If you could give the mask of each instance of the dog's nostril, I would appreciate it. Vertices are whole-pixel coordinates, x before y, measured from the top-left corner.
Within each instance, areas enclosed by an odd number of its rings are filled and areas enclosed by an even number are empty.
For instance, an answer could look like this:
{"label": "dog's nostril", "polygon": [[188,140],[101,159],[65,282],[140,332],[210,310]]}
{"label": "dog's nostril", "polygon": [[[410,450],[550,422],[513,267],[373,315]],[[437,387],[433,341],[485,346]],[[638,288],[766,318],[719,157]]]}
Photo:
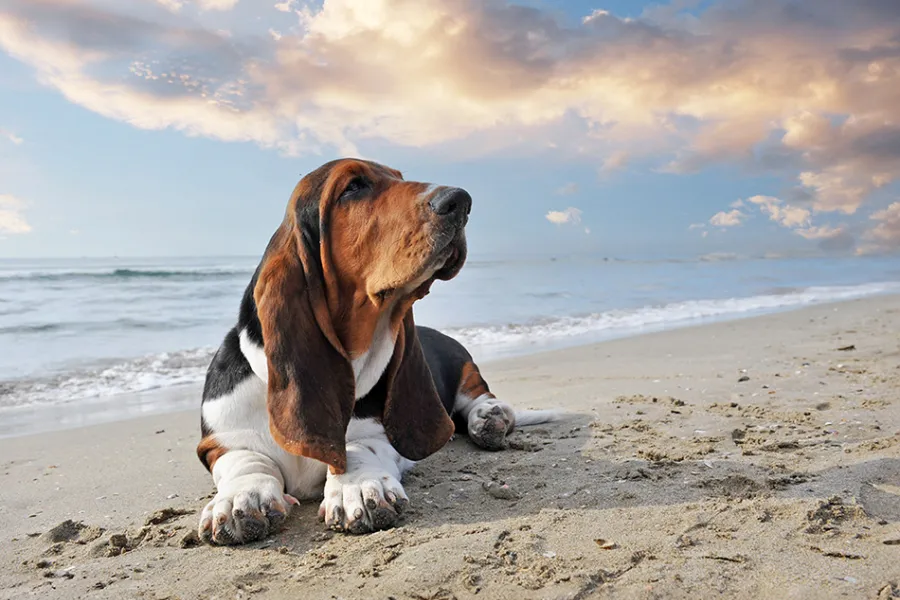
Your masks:
{"label": "dog's nostril", "polygon": [[431,199],[429,203],[433,211],[440,216],[445,216],[454,215],[459,213],[468,214],[471,206],[471,198],[467,191],[457,188],[449,188],[439,192]]}

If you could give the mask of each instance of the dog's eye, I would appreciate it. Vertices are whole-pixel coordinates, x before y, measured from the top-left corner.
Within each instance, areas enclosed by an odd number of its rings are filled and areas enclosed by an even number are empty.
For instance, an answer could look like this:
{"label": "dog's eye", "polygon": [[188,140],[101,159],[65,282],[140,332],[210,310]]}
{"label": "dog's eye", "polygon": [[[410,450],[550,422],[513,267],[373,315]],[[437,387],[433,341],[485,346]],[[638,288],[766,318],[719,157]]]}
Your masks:
{"label": "dog's eye", "polygon": [[347,185],[342,192],[339,199],[349,199],[368,189],[369,185],[368,181],[362,177],[354,177]]}

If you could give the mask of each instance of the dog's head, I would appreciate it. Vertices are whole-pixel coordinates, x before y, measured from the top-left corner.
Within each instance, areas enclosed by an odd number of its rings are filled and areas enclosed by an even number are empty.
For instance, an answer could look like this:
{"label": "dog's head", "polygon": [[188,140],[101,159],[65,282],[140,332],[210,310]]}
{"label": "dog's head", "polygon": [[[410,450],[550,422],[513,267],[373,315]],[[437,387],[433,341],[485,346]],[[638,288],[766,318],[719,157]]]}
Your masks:
{"label": "dog's head", "polygon": [[465,227],[471,205],[470,195],[462,189],[405,181],[397,170],[363,160],[340,160],[326,164],[303,178],[293,192],[282,224],[272,238],[257,271],[253,293],[268,365],[268,406],[272,436],[288,452],[324,461],[338,474],[346,469],[345,433],[357,396],[352,361],[368,352],[377,335],[386,332],[394,339],[394,350],[386,371],[367,397],[375,395],[387,435],[397,451],[411,460],[419,460],[441,448],[453,433],[453,425],[440,402],[415,332],[411,305],[426,294],[434,280],[455,277],[466,258]]}

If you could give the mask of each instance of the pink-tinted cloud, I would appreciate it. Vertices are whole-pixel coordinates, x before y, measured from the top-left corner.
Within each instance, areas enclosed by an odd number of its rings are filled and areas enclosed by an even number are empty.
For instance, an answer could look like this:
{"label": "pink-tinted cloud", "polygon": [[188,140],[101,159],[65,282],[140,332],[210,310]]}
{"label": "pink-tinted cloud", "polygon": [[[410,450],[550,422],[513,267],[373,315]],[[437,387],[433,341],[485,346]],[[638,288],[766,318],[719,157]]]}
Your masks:
{"label": "pink-tinted cloud", "polygon": [[739,209],[746,207],[757,207],[762,215],[766,216],[770,220],[806,239],[818,241],[822,246],[830,249],[840,244],[841,249],[846,249],[853,245],[852,240],[847,239],[850,234],[846,227],[837,227],[829,225],[814,225],[812,221],[812,212],[808,209],[790,204],[776,197],[758,195],[742,200],[738,200],[732,203],[733,210],[727,212],[723,211],[716,214],[709,221],[711,225],[725,227],[735,227],[743,224],[751,216]]}
{"label": "pink-tinted cloud", "polygon": [[712,216],[709,221],[711,225],[719,227],[732,227],[740,225],[747,216],[746,214],[737,209],[726,212],[722,211]]}
{"label": "pink-tinted cloud", "polygon": [[175,13],[180,12],[185,5],[193,5],[202,10],[208,10],[225,11],[230,10],[235,7],[239,0],[154,0],[161,6]]}
{"label": "pink-tinted cloud", "polygon": [[24,139],[10,131],[0,129],[0,137],[4,138],[14,145],[20,145],[24,143]]}
{"label": "pink-tinted cloud", "polygon": [[769,219],[776,222],[785,227],[792,228],[804,227],[809,225],[811,215],[809,210],[785,204],[778,198],[766,196],[754,196],[747,199],[747,202],[758,206],[761,212],[769,217]]}
{"label": "pink-tinted cloud", "polygon": [[23,234],[31,232],[32,228],[25,218],[24,213],[25,203],[21,200],[11,195],[5,194],[0,194],[0,234]]}
{"label": "pink-tinted cloud", "polygon": [[555,190],[555,195],[570,195],[575,194],[579,191],[579,187],[577,183],[573,182],[570,182]]}
{"label": "pink-tinted cloud", "polygon": [[569,207],[561,211],[549,211],[544,217],[549,221],[557,225],[570,224],[576,225],[581,223],[582,210],[574,207]]}
{"label": "pink-tinted cloud", "polygon": [[865,243],[859,249],[860,253],[870,254],[895,251],[900,249],[900,202],[894,202],[884,209],[873,213],[870,218],[877,223],[872,229],[868,231],[864,238]]}
{"label": "pink-tinted cloud", "polygon": [[608,173],[620,170],[626,167],[630,159],[629,152],[620,150],[614,152],[604,159],[601,168],[601,173]]}

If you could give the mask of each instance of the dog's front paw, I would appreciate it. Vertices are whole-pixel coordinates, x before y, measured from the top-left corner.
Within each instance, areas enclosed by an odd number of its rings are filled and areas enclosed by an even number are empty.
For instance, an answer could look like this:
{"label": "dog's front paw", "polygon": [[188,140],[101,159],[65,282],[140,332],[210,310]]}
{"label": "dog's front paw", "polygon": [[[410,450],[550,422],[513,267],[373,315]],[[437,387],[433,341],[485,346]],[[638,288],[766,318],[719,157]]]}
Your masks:
{"label": "dog's front paw", "polygon": [[341,475],[328,475],[324,492],[324,498],[319,509],[319,517],[324,520],[327,526],[334,530],[360,534],[391,528],[397,524],[404,509],[408,504],[408,498],[401,484],[394,476],[382,471],[364,471],[350,471]]}
{"label": "dog's front paw", "polygon": [[489,450],[504,450],[508,445],[506,438],[507,434],[512,431],[515,424],[514,410],[504,402],[497,400],[489,400],[472,409],[468,417],[468,432],[470,439],[480,447]]}
{"label": "dog's front paw", "polygon": [[297,503],[296,498],[283,493],[281,482],[272,476],[261,474],[250,474],[236,478],[220,488],[215,496],[202,511],[198,531],[199,537],[207,543],[221,545],[232,545],[248,543],[262,539],[279,530],[290,511],[292,505]]}

